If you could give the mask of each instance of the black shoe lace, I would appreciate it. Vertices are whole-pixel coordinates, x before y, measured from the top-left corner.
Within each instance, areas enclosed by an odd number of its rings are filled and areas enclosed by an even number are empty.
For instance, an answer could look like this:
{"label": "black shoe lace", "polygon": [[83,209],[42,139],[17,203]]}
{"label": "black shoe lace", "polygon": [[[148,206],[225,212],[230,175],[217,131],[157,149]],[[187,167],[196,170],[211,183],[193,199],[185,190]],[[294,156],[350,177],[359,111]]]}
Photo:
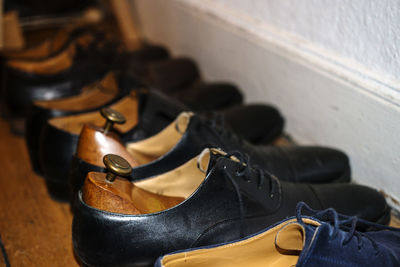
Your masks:
{"label": "black shoe lace", "polygon": [[239,186],[236,181],[236,177],[239,177],[249,183],[252,181],[250,177],[254,170],[257,174],[258,179],[257,184],[257,189],[261,190],[263,185],[268,179],[269,183],[269,197],[273,198],[276,191],[279,187],[279,180],[275,176],[264,170],[255,165],[251,166],[249,156],[238,151],[234,151],[225,155],[225,157],[229,158],[234,157],[238,160],[241,166],[241,170],[236,171],[234,176],[228,171],[226,166],[224,166],[225,174],[233,186],[234,187],[239,204],[240,216],[241,224],[240,233],[243,238],[244,234],[244,221],[245,209]]}
{"label": "black shoe lace", "polygon": [[207,119],[206,122],[214,131],[218,136],[222,137],[222,141],[226,138],[230,140],[232,140],[240,144],[244,144],[246,141],[241,137],[233,132],[226,126],[225,121],[224,115],[220,113],[214,112],[210,112],[206,114],[205,113]]}
{"label": "black shoe lace", "polygon": [[356,230],[358,225],[367,226],[371,229],[384,230],[389,230],[400,231],[400,229],[395,228],[370,222],[359,218],[355,216],[348,216],[339,214],[332,208],[320,211],[315,210],[311,209],[308,205],[303,202],[298,202],[296,209],[296,217],[298,222],[302,224],[302,211],[304,210],[313,217],[321,221],[328,222],[331,226],[331,230],[329,235],[331,239],[335,239],[337,236],[340,230],[347,232],[346,238],[342,242],[342,246],[346,245],[355,237],[357,238],[358,250],[361,250],[363,245],[363,237],[370,241],[375,251],[375,255],[379,253],[379,247],[377,243],[370,236]]}

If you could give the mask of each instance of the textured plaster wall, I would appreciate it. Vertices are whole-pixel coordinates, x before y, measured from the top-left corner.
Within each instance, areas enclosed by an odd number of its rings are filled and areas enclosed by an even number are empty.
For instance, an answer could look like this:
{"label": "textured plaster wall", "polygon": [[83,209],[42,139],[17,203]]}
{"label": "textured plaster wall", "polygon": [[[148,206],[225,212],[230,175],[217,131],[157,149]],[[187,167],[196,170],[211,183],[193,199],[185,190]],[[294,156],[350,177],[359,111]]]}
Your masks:
{"label": "textured plaster wall", "polygon": [[344,57],[359,62],[369,69],[389,79],[400,80],[400,0],[394,0],[267,0],[212,0],[216,2],[258,20],[262,23],[268,24],[297,35],[305,42],[309,42],[331,50]]}

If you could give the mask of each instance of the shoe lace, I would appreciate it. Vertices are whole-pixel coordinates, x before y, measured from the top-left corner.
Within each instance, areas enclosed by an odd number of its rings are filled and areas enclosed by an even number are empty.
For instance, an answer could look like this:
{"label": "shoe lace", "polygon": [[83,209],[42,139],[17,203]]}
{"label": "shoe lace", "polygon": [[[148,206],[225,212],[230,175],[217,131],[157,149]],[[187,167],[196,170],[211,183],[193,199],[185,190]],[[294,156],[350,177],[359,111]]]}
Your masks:
{"label": "shoe lace", "polygon": [[250,157],[246,154],[242,153],[238,151],[232,151],[224,156],[228,158],[235,157],[239,162],[242,167],[241,170],[236,171],[234,176],[231,171],[228,171],[226,166],[224,166],[224,172],[226,176],[234,187],[237,198],[239,203],[239,207],[240,215],[241,225],[240,229],[242,238],[244,235],[244,221],[245,209],[242,197],[239,186],[236,180],[238,176],[239,177],[249,183],[252,181],[250,178],[252,171],[257,173],[257,189],[260,190],[262,189],[262,185],[268,181],[269,183],[269,197],[273,198],[276,191],[279,187],[279,180],[275,176],[268,172],[262,169],[255,165],[251,166],[250,163]]}
{"label": "shoe lace", "polygon": [[311,209],[308,205],[303,202],[298,202],[296,209],[296,217],[298,222],[302,224],[302,213],[304,209],[308,214],[312,214],[312,217],[319,219],[321,221],[328,222],[331,226],[330,235],[329,235],[331,239],[335,239],[337,236],[340,230],[347,232],[346,236],[342,242],[342,246],[347,245],[354,237],[357,238],[358,250],[361,250],[363,245],[363,240],[368,239],[371,243],[375,251],[375,255],[379,253],[379,247],[375,240],[373,240],[370,236],[356,230],[358,226],[362,225],[379,230],[391,230],[400,231],[400,229],[395,228],[370,222],[359,218],[355,216],[348,216],[337,213],[333,208],[329,208],[325,210],[319,211]]}
{"label": "shoe lace", "polygon": [[229,129],[228,128],[225,123],[225,118],[223,114],[216,112],[210,112],[206,114],[205,113],[207,119],[206,120],[207,125],[212,128],[217,135],[221,137],[222,137],[222,141],[226,138],[230,140],[232,140],[240,144],[244,144],[246,141],[240,136],[236,134]]}

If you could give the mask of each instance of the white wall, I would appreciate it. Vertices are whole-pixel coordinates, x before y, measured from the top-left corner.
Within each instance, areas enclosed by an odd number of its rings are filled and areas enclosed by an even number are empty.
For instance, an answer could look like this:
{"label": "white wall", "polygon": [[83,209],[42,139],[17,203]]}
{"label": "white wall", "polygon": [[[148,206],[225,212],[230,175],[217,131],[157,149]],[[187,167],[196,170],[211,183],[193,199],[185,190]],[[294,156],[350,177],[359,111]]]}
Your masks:
{"label": "white wall", "polygon": [[[206,80],[230,80],[242,87],[249,102],[269,102],[279,107],[287,120],[286,131],[302,144],[317,144],[337,147],[346,151],[351,158],[354,180],[382,190],[394,198],[392,204],[400,206],[396,201],[400,199],[400,138],[396,138],[400,130],[400,124],[399,63],[395,60],[398,55],[395,50],[397,25],[383,21],[379,26],[361,18],[391,19],[372,14],[380,8],[362,7],[360,1],[346,1],[342,0],[320,1],[305,0],[289,1],[189,0],[134,0],[144,36],[151,41],[166,44],[176,55],[190,55],[198,61]],[[372,26],[376,32],[392,32],[392,37],[378,45],[365,39],[377,40],[383,37],[374,35],[369,37],[366,33]],[[365,31],[354,37],[348,30],[352,27],[345,21],[359,21],[353,24]],[[389,9],[394,11],[398,1],[380,1],[392,5]],[[338,13],[347,6],[352,9]],[[308,3],[310,7],[302,7],[301,3]],[[381,6],[381,12],[386,8]]]}
{"label": "white wall", "polygon": [[238,0],[213,0],[215,2],[244,16],[248,16],[260,23],[267,24],[296,35],[303,42],[308,42],[334,52],[338,55],[345,58],[362,64],[367,68],[391,79],[400,79],[400,1],[396,0],[293,0],[286,1],[278,0],[252,0],[248,1]]}

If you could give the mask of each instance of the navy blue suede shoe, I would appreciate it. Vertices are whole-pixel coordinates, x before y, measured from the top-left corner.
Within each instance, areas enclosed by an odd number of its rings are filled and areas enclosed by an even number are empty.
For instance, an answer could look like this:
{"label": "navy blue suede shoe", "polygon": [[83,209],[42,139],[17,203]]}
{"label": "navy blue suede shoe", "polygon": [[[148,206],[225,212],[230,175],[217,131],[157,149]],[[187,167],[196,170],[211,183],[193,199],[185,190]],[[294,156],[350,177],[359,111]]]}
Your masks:
{"label": "navy blue suede shoe", "polygon": [[[160,257],[155,264],[156,267],[215,266],[223,267],[228,266],[265,266],[280,267],[284,266],[331,267],[341,266],[354,267],[383,266],[387,267],[400,266],[400,229],[385,226],[368,222],[354,217],[350,217],[338,214],[334,209],[328,209],[321,211],[314,211],[303,202],[299,202],[296,209],[296,217],[289,218],[267,228],[263,231],[240,240],[217,245],[179,251]],[[303,208],[305,213],[312,216],[302,215]]]}

